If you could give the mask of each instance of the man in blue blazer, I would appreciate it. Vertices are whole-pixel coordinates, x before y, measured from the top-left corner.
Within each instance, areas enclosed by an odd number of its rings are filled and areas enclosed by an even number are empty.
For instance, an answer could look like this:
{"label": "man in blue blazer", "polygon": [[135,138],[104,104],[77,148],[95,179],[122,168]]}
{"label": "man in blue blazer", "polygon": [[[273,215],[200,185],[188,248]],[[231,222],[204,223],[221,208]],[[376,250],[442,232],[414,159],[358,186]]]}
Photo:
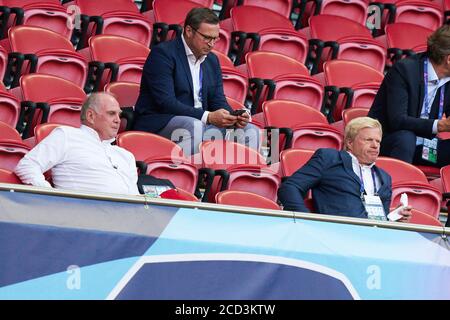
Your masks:
{"label": "man in blue blazer", "polygon": [[[450,132],[450,70],[450,26],[446,25],[438,29],[429,37],[427,53],[421,54],[398,61],[385,76],[369,113],[370,117],[377,119],[381,122],[384,134],[381,146],[381,155],[392,157],[411,163],[440,167],[450,164],[450,140],[437,139],[436,134],[443,132]],[[443,114],[447,115],[447,119],[442,119]]]}
{"label": "man in blue blazer", "polygon": [[[285,210],[304,212],[309,212],[303,200],[310,189],[312,190],[315,212],[325,214],[363,218],[367,218],[367,196],[381,199],[380,206],[384,209],[383,216],[376,218],[385,221],[391,201],[391,177],[384,171],[376,166],[375,162],[378,157],[382,133],[381,125],[378,121],[367,117],[361,117],[352,120],[345,128],[345,150],[341,151],[333,149],[318,149],[310,160],[283,183],[278,192],[278,196]],[[407,207],[399,213],[404,216],[398,221],[409,221],[411,208]]]}
{"label": "man in blue blazer", "polygon": [[135,108],[135,120],[134,129],[156,133],[178,142],[187,155],[198,152],[198,144],[205,139],[223,139],[227,129],[233,128],[230,134],[235,136],[239,142],[245,143],[257,150],[259,133],[257,127],[249,123],[250,117],[248,112],[237,114],[233,113],[224,96],[221,69],[218,59],[211,51],[215,43],[219,38],[219,20],[212,10],[205,8],[193,8],[186,17],[183,35],[172,41],[162,43],[153,48],[144,66],[139,96]]}

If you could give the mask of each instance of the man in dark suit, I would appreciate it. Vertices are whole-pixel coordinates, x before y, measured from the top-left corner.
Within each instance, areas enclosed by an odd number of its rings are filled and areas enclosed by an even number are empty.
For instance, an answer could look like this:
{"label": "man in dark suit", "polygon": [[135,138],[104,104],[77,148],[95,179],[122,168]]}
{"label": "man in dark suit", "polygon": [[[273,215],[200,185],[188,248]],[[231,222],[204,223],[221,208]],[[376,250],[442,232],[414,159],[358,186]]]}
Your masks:
{"label": "man in dark suit", "polygon": [[[370,117],[377,119],[381,122],[384,135],[380,155],[392,157],[411,163],[440,167],[450,164],[450,140],[442,140],[436,137],[437,133],[450,132],[450,68],[450,26],[446,25],[435,31],[428,39],[428,48],[426,53],[400,60],[392,68],[386,75],[377,94],[369,113]],[[445,113],[448,119],[442,118]]]}
{"label": "man in dark suit", "polygon": [[[382,133],[381,124],[376,120],[366,117],[360,117],[349,122],[345,129],[345,150],[341,151],[333,149],[318,149],[310,160],[285,181],[279,189],[278,196],[285,210],[309,212],[303,200],[309,190],[312,190],[315,212],[325,214],[385,220],[390,206],[392,192],[391,187],[391,177],[384,171],[376,166],[375,162],[378,156]],[[399,212],[403,216],[399,221],[409,221],[411,207],[407,207]]]}
{"label": "man in dark suit", "polygon": [[139,97],[135,109],[135,130],[149,131],[166,137],[178,143],[188,155],[198,152],[198,144],[205,139],[223,139],[228,128],[237,129],[227,131],[241,143],[247,142],[248,146],[258,149],[258,139],[259,135],[257,127],[249,123],[250,117],[248,111],[238,115],[233,115],[224,95],[220,64],[217,57],[210,52],[219,37],[219,20],[212,10],[205,8],[193,8],[186,17],[183,35],[170,42],[164,42],[153,48],[144,66]]}

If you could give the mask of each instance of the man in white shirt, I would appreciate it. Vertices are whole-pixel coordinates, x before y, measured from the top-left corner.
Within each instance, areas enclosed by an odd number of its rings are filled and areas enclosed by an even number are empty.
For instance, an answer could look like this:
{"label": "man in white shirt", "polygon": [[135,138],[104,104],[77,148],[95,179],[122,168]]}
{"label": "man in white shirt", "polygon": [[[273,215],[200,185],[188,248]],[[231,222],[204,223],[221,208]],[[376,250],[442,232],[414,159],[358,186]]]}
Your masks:
{"label": "man in white shirt", "polygon": [[[349,122],[345,130],[345,150],[340,151],[333,149],[318,149],[310,160],[283,183],[278,192],[278,196],[285,210],[308,212],[303,199],[309,190],[312,190],[315,212],[325,214],[365,218],[377,220],[386,220],[390,207],[392,192],[391,176],[383,170],[377,167],[375,163],[379,153],[382,134],[381,125],[377,120],[366,117],[360,117]],[[411,214],[411,207],[406,207],[398,213],[402,216],[399,222],[409,222]]]}
{"label": "man in white shirt", "polygon": [[44,187],[51,187],[50,183],[46,181],[43,173],[50,170],[54,187],[59,189],[138,195],[137,180],[137,174],[134,155],[120,147],[111,145],[119,131],[121,110],[117,101],[112,95],[105,93],[93,93],[83,104],[80,117],[82,125],[78,128],[63,126],[55,128],[50,134],[28,153],[24,157],[16,167],[15,172],[25,184]]}
{"label": "man in white shirt", "polygon": [[[161,43],[153,48],[144,66],[139,97],[136,103],[135,114],[134,130],[146,131],[158,134],[178,143],[187,156],[199,152],[199,144],[204,140],[220,139],[236,137],[237,141],[257,150],[259,146],[259,129],[250,123],[249,113],[242,110],[240,114],[234,114],[224,95],[221,68],[217,57],[211,51],[219,38],[219,20],[213,11],[207,8],[194,8],[186,16],[183,34],[174,40]],[[227,128],[232,128],[237,130],[226,132]]]}

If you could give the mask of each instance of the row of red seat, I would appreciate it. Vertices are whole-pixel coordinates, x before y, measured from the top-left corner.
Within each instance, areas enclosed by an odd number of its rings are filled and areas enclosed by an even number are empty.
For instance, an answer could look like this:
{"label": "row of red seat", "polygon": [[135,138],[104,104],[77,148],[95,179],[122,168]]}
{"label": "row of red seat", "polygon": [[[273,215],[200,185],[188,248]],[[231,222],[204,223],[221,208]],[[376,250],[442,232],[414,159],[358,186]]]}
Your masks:
{"label": "row of red seat", "polygon": [[[117,139],[117,144],[127,149],[134,154],[136,159],[145,163],[147,169],[146,173],[157,177],[169,179],[173,182],[175,186],[190,193],[194,193],[202,174],[201,168],[211,168],[215,174],[205,180],[209,181],[207,198],[210,202],[214,202],[219,192],[226,190],[232,190],[245,191],[250,189],[261,196],[272,201],[276,201],[278,188],[282,177],[290,176],[312,156],[313,150],[293,149],[286,150],[280,153],[280,163],[270,166],[265,163],[265,159],[258,153],[239,144],[226,141],[210,141],[202,143],[199,154],[190,159],[184,156],[183,151],[174,143],[160,136],[148,133],[128,131],[120,134]],[[392,203],[393,207],[399,203],[400,194],[404,192],[408,194],[410,204],[416,209],[428,213],[435,218],[438,217],[441,205],[441,193],[437,188],[430,185],[422,172],[413,166],[395,159],[380,157],[377,161],[377,165],[385,170],[391,175],[393,183],[393,196]],[[3,182],[14,182],[14,176],[11,172],[22,156],[28,152],[29,147],[23,144],[21,138],[11,127],[10,131],[7,125],[0,123],[0,161],[3,178]],[[38,143],[57,125],[51,124],[44,124],[36,127],[36,139]],[[444,191],[450,190],[450,166],[442,169],[442,182]],[[307,202],[311,208],[312,201],[310,197]]]}
{"label": "row of red seat", "polygon": [[[396,4],[400,7],[394,22],[416,24],[409,29],[416,35],[409,46],[398,46],[396,39],[405,38],[398,35],[405,26],[401,28],[387,27],[388,38],[373,39],[363,20],[367,17],[369,2],[361,0],[355,1],[331,0],[322,2],[321,7],[314,16],[309,17],[307,27],[297,31],[289,17],[293,4],[290,0],[282,4],[274,0],[269,3],[253,0],[231,5],[229,18],[221,21],[221,39],[216,45],[216,49],[233,57],[236,64],[243,63],[246,52],[256,49],[283,53],[309,65],[314,73],[321,70],[321,59],[328,59],[329,52],[334,58],[362,60],[379,70],[383,70],[386,57],[386,49],[395,49],[395,58],[401,55],[404,50],[423,50],[424,41],[422,37],[442,24],[442,11],[437,16],[434,12],[436,5],[428,1],[403,0]],[[192,8],[202,6],[212,7],[212,1],[164,0],[154,0],[151,10],[141,14],[135,4],[129,0],[101,1],[73,0],[62,5],[56,0],[45,2],[4,0],[5,8],[23,8],[23,18],[19,18],[17,12],[12,12],[10,20],[3,32],[5,37],[10,26],[21,24],[44,27],[54,31],[78,44],[76,48],[80,49],[88,45],[88,39],[96,34],[120,35],[134,40],[146,46],[170,39],[176,34],[180,34],[186,13]],[[81,27],[74,32],[79,35],[75,41],[72,36],[73,24],[81,21]],[[8,42],[2,39],[2,45],[8,49]],[[362,18],[353,17],[356,10]],[[319,6],[319,2],[307,2],[312,5]],[[332,52],[326,48],[332,45]],[[73,19],[77,15],[82,18]]]}

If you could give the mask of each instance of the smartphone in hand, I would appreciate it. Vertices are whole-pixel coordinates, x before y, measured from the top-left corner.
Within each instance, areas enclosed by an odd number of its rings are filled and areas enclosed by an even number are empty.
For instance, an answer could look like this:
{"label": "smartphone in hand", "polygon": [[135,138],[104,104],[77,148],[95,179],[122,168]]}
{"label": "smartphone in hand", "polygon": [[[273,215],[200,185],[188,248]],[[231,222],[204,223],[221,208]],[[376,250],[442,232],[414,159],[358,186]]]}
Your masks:
{"label": "smartphone in hand", "polygon": [[230,115],[237,116],[239,116],[245,113],[246,111],[245,109],[241,109],[239,110],[235,110],[230,113]]}

